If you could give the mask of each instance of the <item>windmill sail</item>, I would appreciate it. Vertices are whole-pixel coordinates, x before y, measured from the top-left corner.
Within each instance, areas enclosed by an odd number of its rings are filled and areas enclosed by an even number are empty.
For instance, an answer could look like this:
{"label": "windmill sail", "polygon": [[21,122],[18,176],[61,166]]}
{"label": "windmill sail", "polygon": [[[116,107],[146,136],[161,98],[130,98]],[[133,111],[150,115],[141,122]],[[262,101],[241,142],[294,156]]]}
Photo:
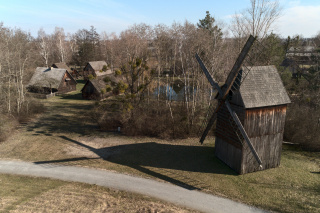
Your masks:
{"label": "windmill sail", "polygon": [[224,91],[222,98],[222,100],[225,100],[227,97],[232,86],[238,75],[240,69],[246,57],[256,38],[251,35],[250,35],[247,41],[237,59],[230,73],[229,74],[225,83],[226,83],[227,87]]}

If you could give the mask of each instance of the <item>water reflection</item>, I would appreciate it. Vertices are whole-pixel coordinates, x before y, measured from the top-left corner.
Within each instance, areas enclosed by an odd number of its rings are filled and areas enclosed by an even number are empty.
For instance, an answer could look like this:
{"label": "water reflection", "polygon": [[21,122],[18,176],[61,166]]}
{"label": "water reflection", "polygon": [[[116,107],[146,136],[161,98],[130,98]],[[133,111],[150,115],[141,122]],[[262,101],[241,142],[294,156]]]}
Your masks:
{"label": "water reflection", "polygon": [[189,100],[192,100],[192,96],[196,93],[196,88],[194,88],[190,86],[186,87],[182,84],[182,85],[173,84],[173,86],[169,85],[163,85],[158,88],[155,89],[153,95],[155,96],[153,97],[158,97],[158,93],[159,94],[161,99],[173,101],[181,101],[185,100],[185,95],[187,92]]}

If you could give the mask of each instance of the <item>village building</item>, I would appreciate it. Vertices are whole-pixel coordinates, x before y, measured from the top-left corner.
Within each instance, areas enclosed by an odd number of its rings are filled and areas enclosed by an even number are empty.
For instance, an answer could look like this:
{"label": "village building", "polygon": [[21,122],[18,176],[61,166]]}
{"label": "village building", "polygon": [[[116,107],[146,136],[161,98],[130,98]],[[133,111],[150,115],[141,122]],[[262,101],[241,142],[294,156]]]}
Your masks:
{"label": "village building", "polygon": [[248,145],[242,137],[237,127],[234,127],[231,116],[225,104],[220,110],[217,115],[216,135],[215,146],[215,155],[238,173],[243,174],[269,168],[273,168],[279,166],[280,162],[285,121],[287,105],[291,102],[275,66],[255,66],[253,67],[243,67],[244,72],[248,72],[248,74],[242,83],[239,90],[232,94],[229,101],[232,108],[238,116],[251,142],[261,159],[262,163],[261,168],[255,159]]}
{"label": "village building", "polygon": [[52,64],[52,66],[50,67],[56,68],[65,69],[74,77],[72,78],[78,79],[76,78],[80,77],[80,73],[75,69],[72,69],[68,66],[67,65],[65,62],[61,62],[57,63]]}
{"label": "village building", "polygon": [[112,74],[114,72],[110,69],[108,69],[108,66],[106,62],[104,61],[92,61],[87,63],[83,70],[83,75],[84,79],[89,79],[88,75],[92,75],[92,77],[96,77],[106,75]]}
{"label": "village building", "polygon": [[33,75],[28,84],[27,87],[30,92],[34,92],[47,94],[52,93],[65,93],[76,90],[76,86],[77,82],[76,81],[69,72],[65,69],[56,68],[50,67],[49,68],[45,67],[37,67],[34,74]]}
{"label": "village building", "polygon": [[120,76],[109,75],[105,75],[103,76],[99,76],[93,79],[87,80],[87,81],[84,86],[81,90],[82,94],[83,99],[97,100],[101,100],[110,96],[113,95],[113,89],[119,81],[123,80],[124,79]]}
{"label": "village building", "polygon": [[308,73],[309,68],[317,66],[319,66],[319,60],[320,54],[318,51],[319,48],[315,42],[311,41],[304,41],[304,44],[300,46],[296,47],[291,47],[287,50],[286,54],[286,58],[284,59],[280,65],[286,68],[288,68],[294,78],[300,78],[302,74],[303,75]]}

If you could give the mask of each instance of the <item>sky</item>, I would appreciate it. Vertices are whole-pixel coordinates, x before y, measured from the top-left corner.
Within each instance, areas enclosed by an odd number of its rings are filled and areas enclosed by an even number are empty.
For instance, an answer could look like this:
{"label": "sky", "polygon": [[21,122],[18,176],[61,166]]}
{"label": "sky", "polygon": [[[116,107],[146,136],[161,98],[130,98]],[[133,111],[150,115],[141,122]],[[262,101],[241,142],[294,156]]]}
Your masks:
{"label": "sky", "polygon": [[[186,20],[195,24],[201,19],[205,17],[207,10],[219,22],[224,29],[228,29],[232,16],[239,13],[250,6],[250,0],[0,0],[0,22],[3,22],[4,26],[12,28],[16,27],[29,32],[34,36],[37,36],[38,29],[42,28],[48,33],[52,33],[56,27],[63,27],[65,32],[74,33],[80,29],[90,29],[90,26],[94,26],[98,33],[105,32],[110,33],[114,32],[118,34],[134,24],[145,23],[150,25],[163,24],[170,26],[175,22],[183,24]],[[320,32],[320,0],[279,0],[281,6],[283,10],[282,15],[277,22],[273,32],[283,37],[301,35],[306,38],[314,36]]]}

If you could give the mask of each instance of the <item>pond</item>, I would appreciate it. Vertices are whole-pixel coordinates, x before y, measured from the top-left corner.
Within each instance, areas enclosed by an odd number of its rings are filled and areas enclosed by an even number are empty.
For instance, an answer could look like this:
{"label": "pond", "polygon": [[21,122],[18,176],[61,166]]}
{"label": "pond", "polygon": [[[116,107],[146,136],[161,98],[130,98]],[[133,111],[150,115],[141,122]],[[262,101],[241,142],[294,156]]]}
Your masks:
{"label": "pond", "polygon": [[[164,100],[175,101],[185,101],[185,93],[186,91],[189,96],[189,101],[192,101],[193,97],[193,94],[196,94],[197,90],[197,88],[192,86],[185,86],[185,85],[182,80],[177,80],[170,84],[165,85],[165,84],[162,85],[158,88],[154,88],[152,96],[157,99],[159,93],[160,99]],[[216,90],[212,90],[213,93],[210,93],[210,89],[209,88],[207,92],[208,98],[210,98],[210,94],[214,94]]]}
{"label": "pond", "polygon": [[153,95],[155,98],[159,96],[157,95],[160,94],[160,98],[164,100],[177,101],[181,101],[185,100],[185,89],[187,89],[188,94],[190,94],[190,98],[192,98],[192,93],[196,93],[196,88],[194,88],[190,86],[186,88],[184,85],[179,86],[163,85],[159,87],[161,88],[156,88],[153,93]]}

